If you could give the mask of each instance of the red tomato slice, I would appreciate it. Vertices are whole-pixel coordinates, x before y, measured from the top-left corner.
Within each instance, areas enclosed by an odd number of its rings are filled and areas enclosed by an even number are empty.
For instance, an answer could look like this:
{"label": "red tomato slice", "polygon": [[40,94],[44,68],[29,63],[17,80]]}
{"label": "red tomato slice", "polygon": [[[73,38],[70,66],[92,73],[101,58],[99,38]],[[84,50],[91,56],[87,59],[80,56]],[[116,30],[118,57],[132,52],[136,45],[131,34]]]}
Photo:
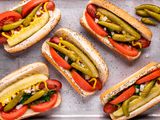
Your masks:
{"label": "red tomato slice", "polygon": [[132,96],[135,92],[136,90],[134,86],[132,86],[123,92],[121,93],[123,94],[121,94],[117,97],[111,101],[109,102],[112,104],[116,105],[126,100]]}
{"label": "red tomato slice", "polygon": [[118,109],[118,107],[112,104],[108,103],[106,103],[103,109],[103,111],[106,113],[110,113],[108,114],[112,113]]}
{"label": "red tomato slice", "polygon": [[47,9],[48,10],[49,10],[53,11],[55,8],[55,3],[53,2],[48,2],[46,7]]}
{"label": "red tomato slice", "polygon": [[134,57],[138,55],[139,51],[135,48],[126,44],[120,43],[120,44],[116,42],[111,38],[108,38],[110,42],[113,46],[114,47],[120,52],[128,56],[130,56]]}
{"label": "red tomato slice", "polygon": [[50,99],[50,101],[42,103],[35,105],[31,105],[30,108],[35,112],[44,112],[50,109],[56,104],[58,96],[58,94],[53,94]]}
{"label": "red tomato slice", "polygon": [[33,9],[34,8],[41,3],[44,3],[50,1],[48,0],[32,0],[30,1],[22,7],[22,16],[24,17],[30,13]]}
{"label": "red tomato slice", "polygon": [[[59,91],[62,87],[61,81],[60,83],[58,80],[50,80],[50,79],[46,81],[47,83],[47,85],[48,89],[53,90]],[[44,89],[45,87],[44,83],[42,83],[39,85],[39,89]]]}
{"label": "red tomato slice", "polygon": [[72,70],[71,73],[74,80],[79,86],[81,88],[86,91],[90,92],[94,91],[94,90],[90,84],[84,79],[74,70]]}
{"label": "red tomato slice", "polygon": [[6,24],[9,24],[14,22],[17,21],[22,18],[21,14],[18,13],[14,11],[7,11],[5,12],[0,14],[0,25],[1,27]]}
{"label": "red tomato slice", "polygon": [[102,30],[104,29],[100,27],[94,20],[86,11],[85,14],[86,20],[88,24],[93,31],[99,35],[103,37],[105,37],[109,34],[104,30]]}
{"label": "red tomato slice", "polygon": [[141,84],[147,82],[148,82],[155,79],[155,78],[160,77],[160,69],[157,70],[143,77],[136,81],[136,84]]}
{"label": "red tomato slice", "polygon": [[27,111],[28,107],[26,106],[25,106],[21,107],[21,108],[17,110],[18,109],[13,109],[12,111],[5,113],[7,112],[1,112],[1,117],[5,120],[12,120],[16,119],[20,117]]}
{"label": "red tomato slice", "polygon": [[50,47],[50,52],[52,57],[59,66],[63,67],[63,68],[68,70],[71,69],[71,66],[59,55],[58,54],[54,49],[55,48]]}

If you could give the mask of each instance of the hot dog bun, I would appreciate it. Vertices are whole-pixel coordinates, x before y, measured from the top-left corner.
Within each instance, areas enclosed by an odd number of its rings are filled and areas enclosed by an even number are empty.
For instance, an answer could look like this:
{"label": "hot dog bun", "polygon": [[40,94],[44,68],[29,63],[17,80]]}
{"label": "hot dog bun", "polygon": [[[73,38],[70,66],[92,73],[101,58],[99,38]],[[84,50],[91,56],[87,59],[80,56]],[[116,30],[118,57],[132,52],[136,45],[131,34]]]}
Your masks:
{"label": "hot dog bun", "polygon": [[[7,52],[12,53],[20,52],[21,51],[26,49],[30,47],[38,42],[48,34],[57,24],[60,20],[61,16],[61,13],[59,9],[55,8],[55,10],[53,11],[49,11],[50,18],[49,19],[48,23],[44,26],[38,31],[27,39],[20,43],[12,47],[11,48],[8,44],[4,44],[4,48]],[[24,5],[25,4],[31,0],[27,0],[22,2],[21,3],[12,9],[10,10],[13,10],[19,7]]]}
{"label": "hot dog bun", "polygon": [[[152,62],[150,63],[138,71],[127,78],[121,82],[117,84],[111,88],[107,90],[103,93],[101,94],[100,99],[103,105],[107,103],[109,101],[109,97],[110,98],[122,91],[126,88],[127,88],[132,85],[140,78],[153,71],[158,68],[160,68],[160,64],[155,62]],[[137,109],[132,112],[131,112],[129,117],[123,116],[119,118],[118,118],[118,120],[122,120],[129,119],[133,117],[137,116],[137,115],[142,113],[153,106],[160,102],[160,96],[157,96],[157,97],[151,100],[151,101]],[[111,113],[110,115],[112,119],[117,119],[117,118],[115,118]]]}
{"label": "hot dog bun", "polygon": [[[43,74],[47,76],[49,76],[49,73],[48,68],[45,64],[40,62],[35,62],[37,63],[30,64],[23,67],[17,70],[6,76],[0,80],[0,91],[1,93],[4,89],[20,80],[30,75],[37,74]],[[18,119],[26,118],[39,114],[38,112],[35,112],[30,109],[28,109],[26,113]],[[52,107],[54,108],[60,105],[61,101],[61,97],[60,93],[56,93],[58,94],[58,98],[56,103],[55,106]],[[1,117],[0,115],[0,119],[3,120]]]}
{"label": "hot dog bun", "polygon": [[[96,67],[99,73],[99,77],[102,82],[103,86],[106,81],[108,77],[108,69],[106,64],[103,59],[99,53],[93,46],[93,45],[82,36],[79,34],[69,29],[65,28],[61,28],[55,32],[55,36],[59,36],[57,37],[63,36],[65,39],[73,44],[86,54],[94,64]],[[68,81],[77,92],[83,96],[87,96],[92,94],[95,92],[87,92],[81,89],[75,82],[71,75],[70,71],[64,69],[57,64],[52,57],[50,53],[49,46],[45,41],[42,47],[42,53],[45,58],[63,75]]]}
{"label": "hot dog bun", "polygon": [[[93,4],[106,9],[111,12],[115,14],[122,19],[128,23],[138,31],[140,32],[143,37],[150,41],[151,41],[152,36],[152,32],[140,22],[130,15],[125,11],[114,5],[107,0],[90,0],[88,4],[86,5],[91,4]],[[86,9],[83,13],[83,15],[81,19],[80,20],[80,24],[91,34],[107,46],[111,49],[117,52],[121,55],[129,60],[134,60],[138,58],[140,56],[141,52],[140,51],[138,55],[134,57],[128,56],[122,53],[115,48],[114,48],[110,42],[110,41],[103,37],[102,37],[94,32],[89,26],[86,20],[85,15],[85,13]]]}

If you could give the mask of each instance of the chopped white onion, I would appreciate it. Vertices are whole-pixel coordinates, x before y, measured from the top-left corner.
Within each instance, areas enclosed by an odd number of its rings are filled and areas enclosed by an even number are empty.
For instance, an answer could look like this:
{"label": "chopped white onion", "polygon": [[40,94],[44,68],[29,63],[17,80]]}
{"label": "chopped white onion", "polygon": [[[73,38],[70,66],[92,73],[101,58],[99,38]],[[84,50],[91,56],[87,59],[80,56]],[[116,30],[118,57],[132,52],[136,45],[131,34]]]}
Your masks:
{"label": "chopped white onion", "polygon": [[86,75],[85,74],[85,79],[88,80],[90,79],[90,76]]}
{"label": "chopped white onion", "polygon": [[69,57],[66,55],[64,59],[66,60],[64,61],[68,61]]}
{"label": "chopped white onion", "polygon": [[6,104],[10,102],[8,98],[6,99],[5,99],[4,103]]}
{"label": "chopped white onion", "polygon": [[140,87],[140,91],[143,91],[145,86],[145,84],[141,84]]}
{"label": "chopped white onion", "polygon": [[95,17],[95,21],[97,24],[99,20],[96,18]]}
{"label": "chopped white onion", "polygon": [[41,13],[42,12],[38,11],[37,10],[36,15],[41,15]]}
{"label": "chopped white onion", "polygon": [[105,22],[108,18],[106,16],[102,18],[102,22],[103,20]]}
{"label": "chopped white onion", "polygon": [[16,106],[16,109],[19,110],[23,105],[24,104],[20,104]]}
{"label": "chopped white onion", "polygon": [[123,30],[122,33],[125,34],[127,32]]}
{"label": "chopped white onion", "polygon": [[116,33],[112,31],[111,34],[112,35],[114,35]]}
{"label": "chopped white onion", "polygon": [[107,31],[107,29],[108,28],[104,27],[104,30]]}
{"label": "chopped white onion", "polygon": [[136,88],[136,93],[139,93],[140,89]]}

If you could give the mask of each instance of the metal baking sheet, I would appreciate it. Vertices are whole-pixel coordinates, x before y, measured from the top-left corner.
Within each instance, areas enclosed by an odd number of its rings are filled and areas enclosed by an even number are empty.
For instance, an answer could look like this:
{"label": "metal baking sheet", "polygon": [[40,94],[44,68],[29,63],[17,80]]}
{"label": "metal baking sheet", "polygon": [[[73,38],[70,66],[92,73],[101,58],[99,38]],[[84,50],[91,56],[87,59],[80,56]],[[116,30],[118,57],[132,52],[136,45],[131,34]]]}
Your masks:
{"label": "metal baking sheet", "polygon": [[[160,52],[159,54],[160,46],[160,24],[155,27],[149,27],[153,33],[152,43],[150,47],[144,50],[143,53],[139,59],[133,62],[129,62],[115,53],[113,52],[104,45],[92,37],[80,26],[79,21],[86,4],[88,0],[55,0],[56,6],[61,10],[62,14],[62,19],[54,30],[43,40],[32,47],[20,53],[15,55],[11,55],[5,52],[2,46],[0,48],[0,78],[1,78],[20,67],[37,61],[41,61],[45,63],[49,66],[50,72],[50,78],[58,79],[62,82],[63,86],[61,93],[63,99],[61,104],[58,108],[42,114],[32,118],[33,119],[53,119],[62,120],[67,119],[71,120],[78,119],[82,120],[89,119],[96,120],[107,119],[111,119],[103,113],[102,107],[100,103],[99,96],[102,92],[111,87],[122,80],[138,70],[142,67],[149,63],[149,62],[154,61],[160,62]],[[102,91],[101,91],[90,97],[84,98],[75,92],[69,84],[62,75],[45,60],[41,55],[41,46],[45,39],[53,35],[54,31],[62,27],[66,27],[74,30],[78,32],[83,34],[88,40],[92,42],[102,55],[108,65],[109,69],[109,78]],[[110,0],[110,1],[129,12],[132,15],[139,19],[141,19],[134,14],[134,7],[141,4],[148,3],[154,4],[160,6],[160,0]],[[159,104],[135,118],[136,119],[160,119],[160,104]],[[0,13],[16,5],[20,0],[0,0]]]}

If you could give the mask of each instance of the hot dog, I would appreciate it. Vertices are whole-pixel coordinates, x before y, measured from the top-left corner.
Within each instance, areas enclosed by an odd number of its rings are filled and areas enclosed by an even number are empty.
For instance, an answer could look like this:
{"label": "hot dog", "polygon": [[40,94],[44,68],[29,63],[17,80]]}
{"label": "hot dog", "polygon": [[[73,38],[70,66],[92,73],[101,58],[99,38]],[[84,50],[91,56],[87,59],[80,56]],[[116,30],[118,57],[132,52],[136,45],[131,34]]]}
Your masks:
{"label": "hot dog", "polygon": [[61,90],[62,85],[59,81],[55,80],[52,80],[48,78],[49,74],[48,67],[43,63],[38,62],[36,63],[30,64],[21,68],[18,70],[8,75],[0,80],[0,119],[3,120],[10,120],[27,118],[49,110],[57,107],[60,105],[61,101],[60,88]]}
{"label": "hot dog", "polygon": [[160,101],[160,88],[159,90],[160,84],[160,64],[155,62],[151,62],[140,70],[124,80],[111,88],[102,93],[100,97],[101,101],[104,106],[104,108],[103,108],[105,113],[109,114],[112,119],[121,120],[123,119],[124,120],[132,118],[144,112],[153,106],[159,103]]}
{"label": "hot dog", "polygon": [[72,86],[79,94],[83,96],[87,96],[92,94],[97,90],[101,90],[108,77],[108,69],[106,64],[98,52],[92,45],[92,44],[79,34],[69,29],[65,28],[60,28],[62,29],[57,30],[52,38],[49,39],[45,41],[42,47],[42,53],[45,58],[65,77]]}
{"label": "hot dog", "polygon": [[4,12],[0,14],[0,44],[3,44],[6,51],[10,53],[15,53],[24,50],[38,42],[44,37],[56,26],[60,19],[61,15],[60,10],[55,7],[55,3],[51,0],[28,0],[21,3],[12,9],[8,11]]}
{"label": "hot dog", "polygon": [[133,60],[137,59],[140,55],[143,48],[148,48],[151,42],[152,34],[150,30],[141,23],[131,16],[126,12],[106,0],[90,0],[86,7],[86,9],[84,10],[82,18],[81,17],[80,22],[82,26],[99,40],[111,49],[117,52],[121,55],[129,60]]}

